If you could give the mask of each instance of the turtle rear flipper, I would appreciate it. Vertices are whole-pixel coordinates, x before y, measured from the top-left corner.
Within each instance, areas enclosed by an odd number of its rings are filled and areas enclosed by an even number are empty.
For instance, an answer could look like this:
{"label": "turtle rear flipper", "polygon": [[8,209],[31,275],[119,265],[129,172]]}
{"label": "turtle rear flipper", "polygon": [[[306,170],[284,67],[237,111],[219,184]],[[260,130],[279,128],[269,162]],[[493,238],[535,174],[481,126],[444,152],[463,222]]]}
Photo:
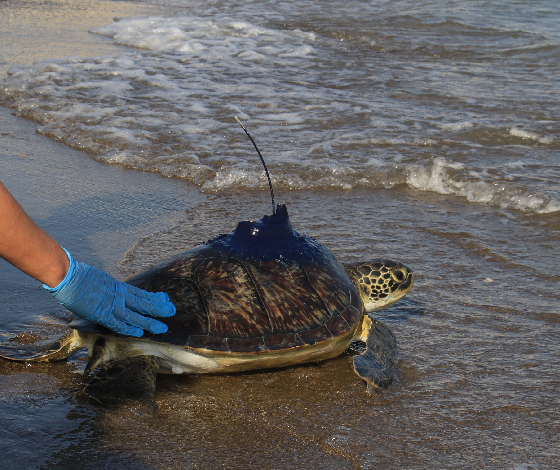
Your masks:
{"label": "turtle rear flipper", "polygon": [[12,361],[21,362],[52,362],[61,361],[66,359],[76,352],[86,347],[80,340],[80,334],[75,330],[71,330],[41,351],[36,353],[29,353],[9,350],[5,350],[0,354],[0,358]]}
{"label": "turtle rear flipper", "polygon": [[149,355],[139,355],[109,362],[97,371],[86,386],[84,392],[96,401],[107,406],[125,406],[132,409],[140,414],[152,414],[156,409],[155,399],[156,375],[159,365],[156,357]]}
{"label": "turtle rear flipper", "polygon": [[355,372],[363,379],[370,384],[380,387],[388,387],[394,380],[396,373],[397,346],[396,339],[393,333],[387,326],[380,322],[366,316],[364,321],[370,323],[365,340],[366,346],[365,352],[353,358]]}

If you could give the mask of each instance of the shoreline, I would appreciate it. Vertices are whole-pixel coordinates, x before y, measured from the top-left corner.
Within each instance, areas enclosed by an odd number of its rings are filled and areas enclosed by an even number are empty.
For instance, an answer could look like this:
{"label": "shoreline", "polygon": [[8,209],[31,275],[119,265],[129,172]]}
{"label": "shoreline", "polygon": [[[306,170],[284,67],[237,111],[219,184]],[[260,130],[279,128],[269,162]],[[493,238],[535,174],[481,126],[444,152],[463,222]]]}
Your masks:
{"label": "shoreline", "polygon": [[[4,78],[8,69],[13,66],[25,66],[37,60],[77,56],[100,56],[125,50],[127,48],[115,44],[107,38],[89,33],[90,29],[112,23],[115,18],[131,16],[146,16],[157,15],[165,11],[169,11],[169,7],[140,3],[122,1],[64,0],[52,0],[45,2],[38,0],[12,0],[8,2],[0,2],[0,15],[3,20],[0,42],[3,52],[0,62],[0,79]],[[178,12],[185,8],[177,7]]]}
{"label": "shoreline", "polygon": [[[237,374],[157,377],[156,399],[159,409],[154,417],[140,417],[128,410],[99,407],[81,394],[86,355],[78,352],[67,362],[34,364],[0,361],[0,442],[5,450],[1,462],[11,469],[75,468],[92,469],[279,468],[460,468],[464,467],[553,468],[559,458],[553,439],[559,428],[558,398],[560,355],[558,344],[560,221],[557,215],[517,211],[447,193],[427,191],[403,183],[375,188],[279,189],[275,201],[286,204],[294,231],[314,238],[344,263],[386,258],[402,261],[415,272],[415,288],[398,304],[374,315],[394,331],[399,345],[398,381],[386,390],[367,389],[352,368],[352,351],[331,360],[277,370]],[[244,184],[211,192],[184,180],[101,162],[35,131],[39,124],[11,114],[15,110],[0,107],[0,177],[33,219],[76,257],[121,279],[214,236],[234,230],[239,220],[255,220],[270,212],[270,193],[264,185]],[[451,12],[472,25],[478,13],[487,15],[489,28],[458,30],[456,23],[416,20],[404,11],[366,11],[360,2],[342,6],[315,0],[288,5],[314,13],[308,17],[271,2],[221,4],[190,1],[189,7],[146,3],[99,0],[0,0],[0,13],[7,26],[0,42],[8,52],[0,60],[0,75],[10,67],[56,56],[114,54],[130,50],[86,31],[93,26],[109,24],[114,16],[191,14],[220,20],[231,13],[234,18],[272,18],[274,30],[298,23],[333,35],[325,39],[334,52],[363,60],[365,50],[378,55],[388,43],[412,46],[431,38],[433,28],[481,87],[490,85],[509,99],[489,101],[517,118],[514,125],[542,136],[558,134],[544,125],[533,130],[525,98],[515,101],[513,75],[481,71],[477,55],[468,54],[475,30],[499,41],[494,45],[482,40],[496,55],[487,65],[500,66],[500,40],[518,40],[491,28],[511,14],[490,4],[473,4],[470,13],[453,3],[398,4],[398,10],[423,8],[429,20]],[[551,165],[538,164],[552,173],[558,170],[552,149],[534,139],[524,142],[502,130],[511,119],[490,118],[491,126],[478,128],[465,101],[448,102],[444,94],[414,86],[415,77],[425,71],[428,85],[442,78],[439,67],[422,68],[432,52],[417,49],[404,70],[401,51],[385,52],[377,68],[393,92],[378,104],[376,94],[363,95],[376,106],[349,109],[347,129],[363,129],[362,119],[387,119],[373,130],[376,134],[406,137],[440,129],[434,122],[471,122],[474,126],[449,132],[441,147],[421,146],[405,137],[397,146],[372,139],[371,152],[399,152],[428,177],[432,166],[423,166],[424,159],[444,155],[450,164],[467,156],[453,156],[455,149],[478,142],[474,168],[496,170],[496,174],[536,180],[525,188],[539,188],[539,172],[522,163],[540,155]],[[39,349],[61,336],[71,315],[37,282],[0,260],[0,345],[9,349]],[[307,141],[326,141],[320,132],[285,127],[291,136],[265,125],[255,134],[267,157]],[[200,140],[222,165],[236,164],[235,152],[246,154],[258,165],[258,158],[240,129],[223,145],[211,140],[221,136],[210,127]],[[315,178],[314,165],[349,158],[358,139],[350,139],[340,148],[311,148],[316,155],[302,167]],[[380,43],[364,49],[360,27],[349,29],[350,14],[364,16],[363,31],[369,34],[373,24],[382,34],[406,24],[407,28],[393,36],[374,36]],[[425,180],[437,184],[468,177],[467,171],[453,173],[449,164]],[[315,95],[312,81],[293,97],[318,96],[320,102],[331,98],[332,93]],[[352,94],[367,70],[359,65],[347,83]],[[519,76],[537,76],[531,54],[518,59],[529,68]],[[362,103],[338,88],[333,97],[351,105]],[[302,78],[325,70],[305,67],[289,69]],[[291,78],[283,75],[261,83],[264,91]],[[141,109],[131,127],[150,116],[150,107]],[[433,117],[414,122],[416,106]],[[200,102],[212,101],[213,95],[201,86]],[[231,82],[237,87],[253,85],[242,77]],[[208,115],[216,120],[225,114],[216,107]],[[557,174],[546,179],[557,194]],[[346,124],[339,118],[333,126],[330,135]],[[401,98],[410,100],[410,115],[403,103],[393,103]],[[341,54],[340,71],[351,71]],[[73,95],[68,104],[80,104],[81,95]],[[507,173],[498,171],[501,164],[511,164]],[[467,36],[454,47],[458,32]],[[249,93],[246,104],[259,104]],[[446,180],[440,171],[452,171]],[[153,63],[145,70],[158,71]]]}
{"label": "shoreline", "polygon": [[[14,115],[14,109],[0,106],[0,159],[2,163],[1,180],[33,219],[59,242],[67,245],[81,261],[92,263],[114,274],[115,265],[134,241],[159,227],[206,198],[193,186],[185,182],[96,162],[86,154],[36,133],[37,123]],[[30,64],[38,60],[74,56],[99,56],[128,50],[104,37],[88,32],[91,28],[109,24],[117,17],[157,15],[170,10],[168,6],[123,1],[63,0],[13,0],[9,2],[0,2],[0,15],[3,19],[3,33],[0,37],[0,44],[4,53],[0,61],[0,80],[4,79],[10,67]],[[0,279],[10,276],[2,274],[7,269],[2,262],[0,269]],[[142,188],[143,194],[126,188]],[[156,197],[161,191],[163,202]],[[185,7],[178,7],[176,11],[184,11]],[[132,213],[133,208],[140,209],[138,213]],[[148,221],[141,220],[143,212]]]}
{"label": "shoreline", "polygon": [[[118,268],[126,252],[142,237],[150,236],[185,218],[185,210],[192,210],[206,200],[206,195],[200,193],[197,187],[178,180],[164,178],[160,176],[96,162],[88,156],[36,133],[34,123],[10,114],[8,109],[0,107],[0,142],[1,180],[30,216],[59,243],[70,251],[75,258],[104,270],[119,278],[124,277]],[[12,337],[40,321],[58,323],[69,314],[58,305],[37,281],[19,271],[4,260],[0,260],[0,327],[4,338]]]}

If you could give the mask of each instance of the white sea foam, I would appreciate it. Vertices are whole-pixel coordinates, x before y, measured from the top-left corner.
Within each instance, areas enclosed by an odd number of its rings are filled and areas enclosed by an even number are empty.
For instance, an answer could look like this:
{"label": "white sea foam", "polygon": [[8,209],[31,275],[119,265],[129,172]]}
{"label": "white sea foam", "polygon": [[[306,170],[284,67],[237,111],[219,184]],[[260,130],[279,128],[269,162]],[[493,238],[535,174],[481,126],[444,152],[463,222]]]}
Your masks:
{"label": "white sea foam", "polygon": [[491,173],[485,170],[484,174],[467,169],[464,164],[451,162],[443,158],[439,157],[424,165],[411,165],[407,167],[408,175],[406,179],[406,183],[418,190],[435,192],[441,194],[451,194],[465,198],[471,202],[496,204],[503,208],[510,208],[525,211],[540,213],[551,213],[560,210],[560,204],[556,199],[548,197],[542,194],[532,194],[522,186],[503,181],[494,181],[487,175]]}
{"label": "white sea foam", "polygon": [[92,29],[91,32],[113,38],[118,44],[155,51],[175,52],[193,56],[203,56],[207,58],[234,57],[260,61],[268,56],[291,57],[305,57],[314,53],[314,48],[304,42],[315,41],[315,34],[299,30],[285,31],[266,28],[243,21],[235,20],[225,15],[217,15],[210,20],[191,16],[172,18],[153,17],[138,19],[124,19],[109,25]]}
{"label": "white sea foam", "polygon": [[527,131],[513,127],[509,130],[509,134],[516,137],[519,137],[526,140],[533,140],[543,144],[551,144],[553,141],[553,139],[549,137],[542,137],[537,134],[533,132]]}
{"label": "white sea foam", "polygon": [[188,180],[211,192],[229,189],[265,189],[268,185],[253,149],[232,118],[238,115],[258,142],[278,189],[314,189],[389,188],[404,184],[417,190],[460,197],[469,201],[540,213],[560,211],[557,194],[535,184],[547,163],[518,151],[512,161],[490,162],[491,152],[479,153],[490,135],[490,145],[505,143],[525,150],[518,140],[541,144],[555,144],[545,133],[510,127],[504,140],[504,123],[484,123],[478,133],[479,116],[441,123],[441,114],[428,110],[426,119],[406,101],[400,108],[394,97],[384,100],[375,86],[358,89],[342,86],[347,74],[353,84],[353,67],[342,66],[331,74],[333,55],[324,52],[325,38],[297,29],[267,27],[219,13],[209,18],[198,17],[148,18],[122,20],[93,30],[131,48],[129,52],[106,57],[51,59],[27,67],[12,68],[0,92],[1,102],[15,108],[18,114],[39,122],[38,131],[76,148],[86,150],[98,160]]}
{"label": "white sea foam", "polygon": [[455,193],[460,188],[461,184],[454,181],[448,170],[459,170],[464,168],[463,164],[449,162],[445,159],[440,157],[433,159],[431,166],[413,165],[409,167],[409,173],[406,181],[410,186],[423,191],[431,191],[443,194],[450,194]]}
{"label": "white sea foam", "polygon": [[475,126],[474,125],[473,123],[469,121],[463,121],[465,122],[446,123],[439,126],[442,130],[450,131],[454,132],[455,131],[460,131],[465,129],[469,129]]}

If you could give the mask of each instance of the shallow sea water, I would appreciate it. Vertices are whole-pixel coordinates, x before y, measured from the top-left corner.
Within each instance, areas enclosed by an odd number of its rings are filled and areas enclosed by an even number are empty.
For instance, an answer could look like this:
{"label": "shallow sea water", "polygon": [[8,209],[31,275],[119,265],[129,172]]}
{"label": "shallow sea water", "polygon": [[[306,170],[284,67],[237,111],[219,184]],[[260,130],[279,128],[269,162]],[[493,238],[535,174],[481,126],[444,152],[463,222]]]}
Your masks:
{"label": "shallow sea water", "polygon": [[[122,278],[217,234],[231,231],[239,220],[257,219],[271,210],[266,183],[251,145],[232,117],[238,115],[254,137],[270,168],[278,202],[287,203],[294,229],[312,236],[345,262],[378,257],[396,258],[416,271],[415,287],[405,299],[378,315],[396,332],[401,352],[398,382],[388,390],[368,390],[352,370],[351,352],[327,362],[274,371],[207,377],[161,377],[157,392],[158,414],[147,419],[123,410],[101,410],[78,393],[83,355],[63,364],[33,365],[0,363],[0,440],[4,453],[1,468],[86,468],[182,469],[187,468],[250,468],[400,469],[449,468],[549,469],[558,467],[560,422],[560,293],[560,204],[559,115],[555,96],[560,52],[557,9],[552,1],[531,2],[349,2],[208,2],[29,2],[32,11],[72,18],[79,47],[63,39],[51,56],[14,57],[1,66],[0,101],[23,120],[0,112],[2,179],[35,219],[78,258]],[[35,333],[43,343],[62,332],[69,318],[37,285],[4,264],[0,266],[0,340],[7,346],[18,333]],[[14,25],[34,37],[17,1],[0,4]],[[57,31],[39,29],[38,38],[57,39]]]}

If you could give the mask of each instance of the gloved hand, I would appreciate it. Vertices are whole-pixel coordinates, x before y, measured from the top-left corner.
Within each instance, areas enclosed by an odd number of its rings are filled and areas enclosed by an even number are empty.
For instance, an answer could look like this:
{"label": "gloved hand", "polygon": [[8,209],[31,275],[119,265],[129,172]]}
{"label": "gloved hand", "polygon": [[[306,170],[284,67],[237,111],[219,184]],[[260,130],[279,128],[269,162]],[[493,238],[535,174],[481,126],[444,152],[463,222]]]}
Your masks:
{"label": "gloved hand", "polygon": [[66,249],[70,264],[67,275],[61,283],[54,288],[43,285],[63,305],[71,311],[81,317],[104,326],[116,332],[131,336],[140,337],[145,329],[153,333],[163,333],[167,331],[167,326],[161,322],[144,316],[142,314],[161,317],[168,317],[175,314],[176,308],[170,301],[168,295],[162,292],[156,293],[151,293],[119,281],[102,271],[98,269],[74,260]]}

